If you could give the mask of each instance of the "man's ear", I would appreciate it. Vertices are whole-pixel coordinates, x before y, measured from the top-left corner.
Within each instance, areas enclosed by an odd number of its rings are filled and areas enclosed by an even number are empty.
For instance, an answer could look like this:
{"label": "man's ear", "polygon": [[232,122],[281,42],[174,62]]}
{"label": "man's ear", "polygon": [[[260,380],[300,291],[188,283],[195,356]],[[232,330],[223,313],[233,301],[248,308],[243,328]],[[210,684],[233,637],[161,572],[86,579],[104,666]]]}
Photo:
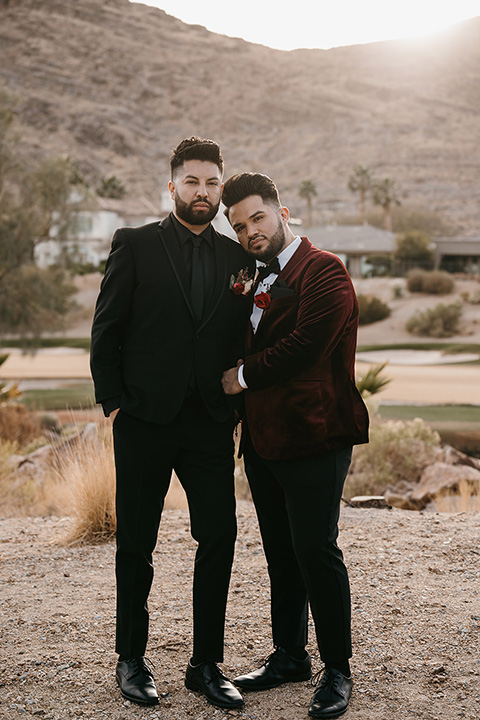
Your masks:
{"label": "man's ear", "polygon": [[280,213],[283,220],[285,224],[287,224],[290,218],[290,214],[288,208],[284,206],[280,209]]}
{"label": "man's ear", "polygon": [[173,200],[175,195],[175,185],[173,181],[169,181],[168,184],[168,191],[169,189],[171,199]]}

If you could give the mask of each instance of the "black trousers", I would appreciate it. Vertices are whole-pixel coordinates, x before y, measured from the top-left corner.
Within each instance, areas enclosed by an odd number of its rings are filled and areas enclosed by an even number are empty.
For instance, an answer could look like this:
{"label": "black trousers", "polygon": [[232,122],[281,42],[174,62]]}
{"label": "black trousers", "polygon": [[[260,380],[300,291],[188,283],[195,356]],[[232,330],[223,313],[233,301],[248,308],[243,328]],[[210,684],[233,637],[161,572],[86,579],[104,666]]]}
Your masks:
{"label": "black trousers", "polygon": [[117,580],[117,617],[116,650],[122,656],[131,657],[144,655],[147,643],[149,620],[147,600],[153,579],[152,553],[155,547],[164,501],[174,469],[186,493],[190,514],[191,534],[198,543],[194,567],[193,600],[194,657],[202,661],[222,662],[223,656],[225,613],[236,535],[234,476],[233,420],[223,423],[214,422],[200,401],[190,398],[172,423],[163,426],[146,422],[120,411],[115,419],[113,429],[117,483],[116,498],[117,524],[116,576]]}
{"label": "black trousers", "polygon": [[275,647],[304,646],[307,642],[308,602],[312,613],[320,655],[324,662],[339,662],[351,658],[351,606],[348,574],[337,541],[341,494],[351,458],[351,448],[312,458],[288,461],[267,461],[259,457],[248,441],[245,450],[245,467],[258,517],[271,585],[271,613],[273,640]]}

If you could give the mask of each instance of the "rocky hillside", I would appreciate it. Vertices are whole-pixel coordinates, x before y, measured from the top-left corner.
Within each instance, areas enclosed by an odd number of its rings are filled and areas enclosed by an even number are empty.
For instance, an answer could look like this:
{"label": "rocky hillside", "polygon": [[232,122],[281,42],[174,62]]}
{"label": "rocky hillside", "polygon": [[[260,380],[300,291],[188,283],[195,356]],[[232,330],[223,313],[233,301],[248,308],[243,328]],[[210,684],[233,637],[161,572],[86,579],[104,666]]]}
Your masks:
{"label": "rocky hillside", "polygon": [[435,209],[457,223],[458,232],[479,233],[480,146],[478,142],[480,105],[480,18],[461,23],[434,41],[397,41],[325,50],[278,51],[208,32],[205,28],[185,24],[162,11],[123,0],[0,0],[0,81],[17,94],[24,139],[33,153],[46,149],[71,153],[93,184],[103,175],[117,174],[133,194],[144,194],[154,200],[166,184],[170,149],[182,138],[193,133],[215,138],[223,146],[227,173],[252,168],[273,175],[294,215],[305,215],[305,203],[297,195],[301,180],[313,179],[319,194],[315,200],[317,219],[329,217],[334,211],[354,212],[356,199],[345,189],[348,177],[357,162],[371,167],[378,176],[395,178],[409,203]]}

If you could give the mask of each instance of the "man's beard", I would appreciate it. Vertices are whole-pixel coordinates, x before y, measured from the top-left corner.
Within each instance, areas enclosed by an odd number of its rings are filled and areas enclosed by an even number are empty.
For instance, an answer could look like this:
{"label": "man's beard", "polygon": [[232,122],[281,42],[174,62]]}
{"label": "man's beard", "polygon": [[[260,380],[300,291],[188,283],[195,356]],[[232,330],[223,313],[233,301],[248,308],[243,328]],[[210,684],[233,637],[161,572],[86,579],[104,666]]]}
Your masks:
{"label": "man's beard", "polygon": [[273,235],[267,238],[268,246],[264,251],[258,252],[247,250],[248,254],[266,264],[267,264],[275,257],[279,254],[285,245],[286,237],[285,229],[280,219],[279,218],[277,229]]}
{"label": "man's beard", "polygon": [[[190,225],[205,225],[212,221],[216,215],[219,207],[220,202],[215,206],[206,198],[201,200],[197,199],[188,204],[181,199],[177,191],[175,191],[174,204],[175,202],[175,213],[179,218]],[[195,203],[201,202],[209,205],[209,210],[195,208]]]}

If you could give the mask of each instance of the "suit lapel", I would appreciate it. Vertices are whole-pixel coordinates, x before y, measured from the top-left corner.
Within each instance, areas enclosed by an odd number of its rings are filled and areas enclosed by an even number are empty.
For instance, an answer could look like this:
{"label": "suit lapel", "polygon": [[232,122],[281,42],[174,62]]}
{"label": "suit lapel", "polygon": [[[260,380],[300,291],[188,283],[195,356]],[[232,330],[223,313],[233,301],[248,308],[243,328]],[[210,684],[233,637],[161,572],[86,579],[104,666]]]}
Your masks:
{"label": "suit lapel", "polygon": [[172,269],[177,280],[190,313],[194,318],[194,312],[191,303],[189,285],[187,274],[180,247],[169,215],[159,224],[159,236],[171,265]]}
{"label": "suit lapel", "polygon": [[[288,288],[296,274],[298,265],[302,262],[305,256],[313,246],[307,237],[301,237],[301,243],[290,259],[278,275],[272,286],[276,284],[282,288]],[[261,329],[265,319],[268,321],[268,314],[264,311],[257,327],[256,333],[253,332],[250,321],[246,342],[250,349],[254,350],[258,342],[259,333],[261,336]],[[253,307],[253,298],[252,300],[252,309]]]}
{"label": "suit lapel", "polygon": [[227,249],[224,242],[212,227],[212,235],[214,243],[215,267],[216,268],[214,293],[210,297],[210,299],[205,308],[204,315],[199,327],[199,329],[203,328],[211,319],[224,297],[224,291],[228,281],[227,274]]}

